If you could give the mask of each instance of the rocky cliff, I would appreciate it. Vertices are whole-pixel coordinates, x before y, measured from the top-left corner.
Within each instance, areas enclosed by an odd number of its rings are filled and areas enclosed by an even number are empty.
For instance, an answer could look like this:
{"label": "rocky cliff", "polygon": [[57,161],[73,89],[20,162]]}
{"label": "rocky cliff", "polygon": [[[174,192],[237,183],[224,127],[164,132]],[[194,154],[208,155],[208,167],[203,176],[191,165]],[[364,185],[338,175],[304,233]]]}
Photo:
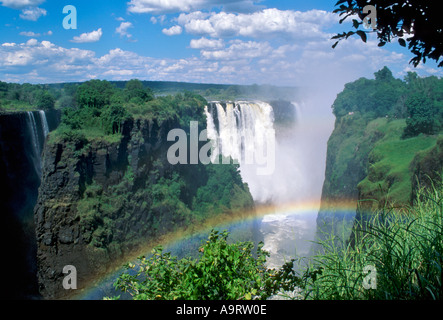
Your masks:
{"label": "rocky cliff", "polygon": [[[123,125],[121,137],[117,139],[96,139],[88,140],[75,135],[61,139],[50,139],[43,153],[43,176],[35,212],[39,291],[45,299],[67,298],[71,292],[63,288],[64,266],[71,265],[77,269],[78,288],[82,289],[92,279],[107,272],[116,261],[120,261],[146,243],[176,229],[188,226],[200,219],[193,214],[194,199],[199,187],[208,183],[209,176],[208,169],[202,165],[184,166],[171,166],[167,160],[167,150],[172,143],[166,141],[169,130],[180,127],[177,120],[166,120],[161,123],[155,120],[139,120],[129,119]],[[237,199],[235,206],[239,209],[253,206],[252,198],[246,185],[233,183],[237,185],[229,192]],[[240,192],[244,200],[238,201]]]}
{"label": "rocky cliff", "polygon": [[[429,186],[431,180],[438,182],[441,177],[443,167],[442,148],[443,138],[441,134],[431,135],[422,135],[407,139],[401,138],[406,125],[404,120],[383,118],[368,119],[356,114],[350,114],[337,119],[334,130],[329,140],[328,145],[325,181],[323,187],[321,208],[317,219],[318,239],[324,240],[332,233],[346,241],[353,239],[351,232],[355,221],[361,221],[365,219],[367,213],[385,208],[408,206],[413,204],[417,188]],[[320,248],[316,245],[314,250]]]}
{"label": "rocky cliff", "polygon": [[[39,151],[43,148],[45,141],[43,126],[47,119],[48,130],[53,130],[59,124],[60,114],[55,111],[45,113],[45,118],[37,111],[31,112],[6,112],[0,113],[0,180],[2,184],[2,191],[0,195],[0,210],[3,228],[0,233],[0,239],[2,255],[2,272],[3,276],[1,296],[7,299],[31,299],[38,296],[36,273],[36,265],[35,256],[36,248],[33,215],[33,209],[37,200],[38,190],[41,180],[41,167]],[[4,276],[9,274],[14,269],[14,277]]]}

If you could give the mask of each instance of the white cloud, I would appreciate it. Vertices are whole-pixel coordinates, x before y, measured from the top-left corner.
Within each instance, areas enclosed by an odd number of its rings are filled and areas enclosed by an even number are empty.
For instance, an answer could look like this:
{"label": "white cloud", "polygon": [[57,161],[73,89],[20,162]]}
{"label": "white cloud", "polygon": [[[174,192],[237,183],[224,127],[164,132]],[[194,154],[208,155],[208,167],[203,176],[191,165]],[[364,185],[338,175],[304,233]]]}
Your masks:
{"label": "white cloud", "polygon": [[163,24],[166,20],[166,16],[164,15],[163,15],[156,17],[152,16],[150,19],[150,20],[153,24],[157,24],[158,23]]}
{"label": "white cloud", "polygon": [[20,13],[20,18],[24,19],[25,20],[37,21],[41,16],[46,16],[47,12],[46,10],[38,7],[28,7],[30,8],[23,9],[21,15]]}
{"label": "white cloud", "polygon": [[169,13],[188,12],[205,9],[209,10],[213,8],[222,8],[226,11],[243,12],[249,12],[257,10],[259,7],[255,5],[256,2],[260,2],[260,0],[228,0],[230,1],[222,0],[131,0],[128,4],[128,11],[134,13],[147,13],[154,14]]}
{"label": "white cloud", "polygon": [[89,33],[84,33],[79,36],[74,37],[72,41],[71,39],[71,42],[78,43],[88,43],[95,42],[99,41],[103,33],[101,28],[98,29]]}
{"label": "white cloud", "polygon": [[212,51],[206,50],[202,50],[201,54],[204,59],[213,60],[230,60],[249,59],[253,59],[261,57],[268,55],[272,52],[272,47],[266,42],[256,42],[252,41],[244,42],[240,40],[234,40],[228,48],[221,50]]}
{"label": "white cloud", "polygon": [[38,37],[42,35],[40,33],[36,33],[31,31],[26,31],[28,32],[22,31],[24,32],[20,32],[20,35],[28,37]]}
{"label": "white cloud", "polygon": [[[365,45],[360,39],[349,38],[334,49],[331,48],[333,41],[326,41],[320,38],[307,41],[287,42],[276,44],[272,41],[234,39],[228,42],[222,39],[200,38],[192,40],[190,47],[200,51],[200,56],[181,59],[157,59],[119,48],[109,50],[106,54],[99,56],[93,51],[76,48],[64,48],[48,41],[39,41],[32,39],[20,44],[7,42],[0,44],[0,75],[2,79],[10,81],[46,83],[74,81],[82,81],[94,78],[112,80],[126,80],[132,78],[151,80],[217,83],[237,83],[241,84],[262,83],[277,85],[296,85],[307,86],[312,84],[338,92],[343,84],[362,76],[371,77],[374,72],[387,65],[394,70],[407,70],[410,57],[378,47],[377,42],[370,38]],[[432,74],[435,69],[415,69],[420,74]],[[443,75],[440,69],[435,75]]]}
{"label": "white cloud", "polygon": [[190,43],[190,47],[194,49],[202,49],[211,50],[220,49],[224,47],[224,45],[223,40],[218,40],[203,38],[203,37],[199,39],[192,39]]}
{"label": "white cloud", "polygon": [[337,18],[335,14],[321,10],[312,10],[304,12],[287,10],[281,10],[273,8],[262,10],[257,12],[246,14],[241,13],[237,14],[224,12],[207,14],[198,11],[188,14],[182,13],[177,19],[178,23],[183,26],[186,31],[191,34],[221,38],[238,36],[247,37],[260,38],[265,37],[272,38],[276,36],[289,36],[294,39],[325,37],[325,33],[322,29],[327,27],[336,22]]}
{"label": "white cloud", "polygon": [[34,46],[38,44],[38,40],[34,39],[29,39],[26,43],[27,46]]}
{"label": "white cloud", "polygon": [[116,33],[117,33],[124,37],[128,37],[128,38],[132,37],[132,35],[128,33],[128,29],[133,27],[132,23],[130,22],[121,22],[120,26],[116,28]]}
{"label": "white cloud", "polygon": [[161,31],[166,35],[171,36],[178,35],[182,33],[182,27],[177,25],[172,27],[168,29],[166,29],[166,28]]}
{"label": "white cloud", "polygon": [[1,1],[2,6],[8,7],[14,9],[22,9],[26,7],[30,7],[37,6],[46,1],[44,0],[3,0]]}

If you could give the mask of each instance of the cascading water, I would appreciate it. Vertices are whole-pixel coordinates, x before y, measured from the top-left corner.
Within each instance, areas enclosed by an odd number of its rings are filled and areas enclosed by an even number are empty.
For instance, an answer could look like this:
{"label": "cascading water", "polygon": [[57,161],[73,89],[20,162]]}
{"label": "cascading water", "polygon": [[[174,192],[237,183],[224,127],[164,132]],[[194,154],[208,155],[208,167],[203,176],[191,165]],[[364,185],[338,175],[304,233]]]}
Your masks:
{"label": "cascading water", "polygon": [[39,114],[41,121],[43,129],[43,134],[45,138],[46,138],[49,133],[49,128],[48,123],[47,121],[45,112],[42,109],[41,111],[40,109]]}
{"label": "cascading water", "polygon": [[[301,205],[305,201],[314,197],[308,176],[312,159],[309,153],[310,147],[307,143],[313,143],[307,135],[312,134],[298,121],[281,128],[275,120],[273,107],[269,103],[240,101],[242,102],[211,102],[206,108],[208,138],[212,140],[215,149],[224,156],[230,156],[239,163],[242,177],[249,186],[252,195],[257,205],[266,204],[276,206],[275,214],[266,215],[261,222],[260,231],[264,240],[264,249],[270,252],[271,256],[268,262],[268,267],[278,267],[296,255],[301,256],[308,256],[310,245],[309,241],[314,239],[317,210],[307,210],[303,213],[295,212],[294,203]],[[293,102],[294,113],[300,115],[300,107]],[[271,169],[265,174],[260,174],[260,170],[264,165]],[[260,157],[269,163],[256,161],[262,154],[266,154],[266,158]],[[288,210],[280,209],[289,204],[292,209]]]}
{"label": "cascading water", "polygon": [[43,148],[45,139],[49,133],[49,127],[47,122],[46,115],[43,110],[38,111],[39,121],[36,122],[35,113],[31,111],[27,112],[27,124],[29,133],[29,137],[32,139],[33,151],[32,149],[34,167],[39,177],[41,177],[41,155]]}
{"label": "cascading water", "polygon": [[[255,179],[255,177],[263,177],[271,175],[275,169],[275,140],[274,117],[272,105],[262,102],[249,102],[241,101],[239,102],[229,102],[225,103],[215,102],[210,103],[205,109],[207,120],[207,125],[208,139],[213,140],[214,151],[212,155],[212,161],[214,162],[219,154],[225,157],[231,157],[235,163],[240,164],[242,177],[249,185],[251,193],[256,201],[263,202],[267,201],[266,189],[259,185],[259,181],[264,179]],[[254,179],[256,183],[251,183]]]}

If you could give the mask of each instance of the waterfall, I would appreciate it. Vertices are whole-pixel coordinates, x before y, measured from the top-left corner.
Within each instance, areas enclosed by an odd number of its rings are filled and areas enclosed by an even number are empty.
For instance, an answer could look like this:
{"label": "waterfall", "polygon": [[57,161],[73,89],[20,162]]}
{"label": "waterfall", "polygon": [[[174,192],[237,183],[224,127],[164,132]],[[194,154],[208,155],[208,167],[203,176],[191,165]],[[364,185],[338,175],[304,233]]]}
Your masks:
{"label": "waterfall", "polygon": [[30,131],[30,135],[34,149],[35,150],[33,150],[35,154],[39,154],[40,152],[40,146],[38,133],[37,128],[37,126],[33,112],[27,112],[28,120],[28,128]]}
{"label": "waterfall", "polygon": [[272,175],[275,168],[275,140],[274,115],[272,106],[263,102],[251,102],[241,101],[237,102],[212,102],[204,109],[207,117],[207,128],[208,138],[213,141],[212,163],[218,160],[218,155],[225,157],[231,157],[234,161],[240,165],[242,175],[245,181],[249,182],[255,176],[262,177]]}
{"label": "waterfall", "polygon": [[30,138],[31,138],[33,148],[32,152],[33,156],[33,160],[35,169],[38,175],[41,176],[41,155],[43,148],[45,139],[49,133],[49,127],[47,121],[46,116],[44,111],[40,110],[37,114],[39,115],[37,122],[36,120],[35,113],[30,111],[27,112],[27,124]]}
{"label": "waterfall", "polygon": [[[225,103],[217,102],[210,102],[206,108],[208,138],[212,140],[214,149],[225,156],[230,156],[238,161],[242,178],[248,185],[257,207],[264,203],[273,205],[275,212],[264,216],[261,221],[260,232],[264,238],[265,248],[272,255],[268,261],[268,267],[278,267],[296,254],[306,257],[310,248],[310,241],[314,240],[317,210],[306,209],[302,212],[296,208],[317,198],[318,188],[315,176],[319,162],[325,160],[321,157],[316,157],[316,150],[319,146],[313,124],[304,116],[301,122],[304,105],[300,103],[291,102],[297,117],[295,122],[278,122],[274,116],[279,110],[264,102],[251,102],[242,101]],[[264,153],[268,155],[267,160],[273,163],[274,169],[268,174],[260,175],[257,169],[263,166],[263,162],[257,161],[257,156]],[[270,137],[276,141],[273,145],[265,142]],[[287,206],[293,209],[286,211]]]}
{"label": "waterfall", "polygon": [[41,121],[43,129],[43,134],[45,139],[49,133],[49,128],[48,123],[47,121],[45,112],[42,109],[41,111],[40,109],[39,114]]}

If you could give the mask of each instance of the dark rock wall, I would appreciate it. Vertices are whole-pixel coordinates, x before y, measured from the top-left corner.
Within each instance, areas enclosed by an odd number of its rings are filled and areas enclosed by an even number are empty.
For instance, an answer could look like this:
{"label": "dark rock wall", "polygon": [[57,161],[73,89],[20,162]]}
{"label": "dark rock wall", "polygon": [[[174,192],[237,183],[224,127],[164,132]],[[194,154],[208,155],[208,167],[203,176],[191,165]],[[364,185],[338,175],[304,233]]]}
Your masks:
{"label": "dark rock wall", "polygon": [[[84,288],[85,284],[98,275],[105,273],[113,262],[137,247],[129,235],[130,231],[138,237],[154,235],[148,233],[144,221],[151,219],[147,211],[137,205],[148,199],[136,199],[138,189],[143,189],[152,175],[153,161],[161,161],[163,170],[171,170],[166,158],[168,145],[166,140],[168,132],[179,125],[174,121],[166,121],[160,124],[155,121],[139,120],[130,120],[124,124],[121,142],[113,142],[94,140],[86,146],[79,145],[75,148],[69,143],[53,143],[45,148],[43,156],[43,177],[35,212],[36,231],[38,247],[38,268],[39,290],[45,299],[66,299],[71,292],[63,288],[63,267],[71,264],[77,268],[78,288]],[[126,183],[124,177],[129,168],[133,169],[133,181],[124,186],[128,193],[124,203],[114,209],[112,219],[117,221],[100,246],[92,246],[88,228],[83,224],[77,208],[79,201],[84,198],[88,185],[94,184],[101,190],[95,196],[111,193],[113,186]],[[166,224],[177,222],[171,217],[164,217],[162,228],[166,230],[170,227]],[[124,220],[123,216],[130,216]],[[110,243],[119,245],[114,247]],[[157,173],[162,176],[163,172]]]}
{"label": "dark rock wall", "polygon": [[[36,271],[36,247],[33,214],[33,209],[37,199],[40,182],[40,155],[36,152],[32,137],[32,132],[29,126],[29,119],[26,112],[19,112],[15,113],[0,113],[0,181],[1,185],[0,200],[1,227],[0,234],[0,243],[2,254],[2,284],[1,297],[7,299],[27,299],[38,298]],[[37,128],[39,149],[42,149],[45,141],[42,131],[42,125],[38,112],[33,112]],[[59,112],[46,112],[50,129],[54,129],[59,123]]]}

